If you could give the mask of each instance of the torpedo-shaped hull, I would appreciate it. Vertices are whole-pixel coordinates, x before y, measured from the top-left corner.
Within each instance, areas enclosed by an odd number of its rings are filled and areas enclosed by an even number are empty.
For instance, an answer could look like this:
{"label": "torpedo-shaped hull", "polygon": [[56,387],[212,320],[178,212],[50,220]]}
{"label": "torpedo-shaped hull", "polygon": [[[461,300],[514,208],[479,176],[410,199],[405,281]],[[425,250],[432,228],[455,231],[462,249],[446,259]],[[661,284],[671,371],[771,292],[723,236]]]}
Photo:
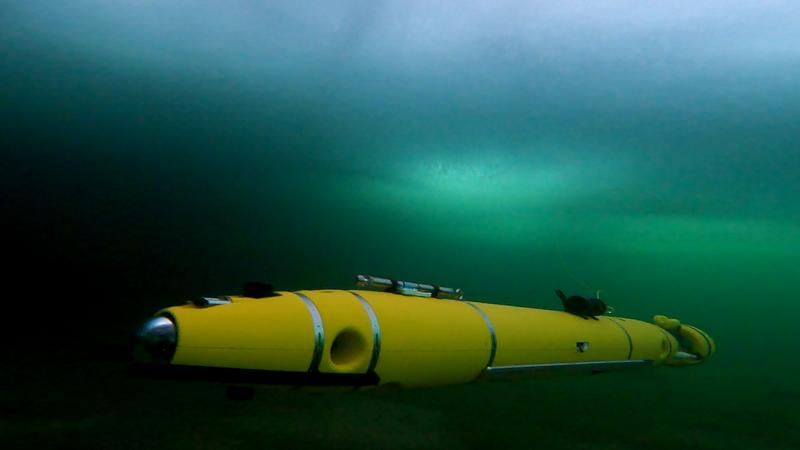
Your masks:
{"label": "torpedo-shaped hull", "polygon": [[303,385],[424,387],[463,383],[481,379],[528,377],[543,373],[573,372],[594,373],[610,370],[703,362],[713,352],[713,341],[696,327],[696,348],[686,349],[686,339],[663,326],[632,319],[603,316],[591,321],[565,312],[468,301],[425,298],[363,290],[310,290],[294,292],[278,292],[267,298],[228,297],[221,303],[205,307],[189,304],[167,308],[157,313],[163,339],[149,349],[157,357],[145,365],[151,373],[172,378],[212,379],[227,382]]}

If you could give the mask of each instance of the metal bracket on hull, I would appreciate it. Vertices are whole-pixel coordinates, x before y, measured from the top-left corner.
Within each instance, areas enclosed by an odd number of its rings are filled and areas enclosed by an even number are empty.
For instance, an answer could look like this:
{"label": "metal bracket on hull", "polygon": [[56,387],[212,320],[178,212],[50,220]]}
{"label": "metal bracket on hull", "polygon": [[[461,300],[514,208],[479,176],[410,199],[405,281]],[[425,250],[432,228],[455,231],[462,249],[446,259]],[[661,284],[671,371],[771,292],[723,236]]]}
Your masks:
{"label": "metal bracket on hull", "polygon": [[188,303],[190,303],[202,308],[207,307],[220,305],[232,303],[230,297],[225,296],[223,297],[203,297],[195,299]]}
{"label": "metal bracket on hull", "polygon": [[356,275],[356,285],[360,287],[383,290],[389,292],[394,292],[402,295],[446,299],[463,300],[463,291],[458,288],[452,288],[429,284],[419,283],[372,276],[368,275]]}
{"label": "metal bracket on hull", "polygon": [[566,363],[555,363],[523,365],[486,367],[482,377],[489,380],[499,379],[520,378],[533,377],[553,373],[573,372],[578,373],[598,373],[613,370],[621,370],[640,367],[651,366],[654,362],[651,360],[613,360],[609,361],[574,362]]}

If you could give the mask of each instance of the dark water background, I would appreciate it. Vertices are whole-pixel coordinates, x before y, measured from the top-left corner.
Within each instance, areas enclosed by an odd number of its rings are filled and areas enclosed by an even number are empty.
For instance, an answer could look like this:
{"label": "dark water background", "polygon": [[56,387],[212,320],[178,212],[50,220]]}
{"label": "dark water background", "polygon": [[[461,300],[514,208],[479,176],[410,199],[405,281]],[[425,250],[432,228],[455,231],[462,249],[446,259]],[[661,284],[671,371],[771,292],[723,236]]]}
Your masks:
{"label": "dark water background", "polygon": [[[312,446],[326,448],[797,448],[800,444],[797,333],[800,227],[800,8],[792,2],[394,2],[124,2],[1,2],[0,7],[0,207],[4,228],[6,354],[0,391],[0,436],[14,448],[279,448]],[[97,348],[124,342],[135,324],[157,309],[198,295],[235,293],[244,279],[270,280],[280,289],[348,288],[357,272],[463,287],[470,299],[546,308],[557,308],[553,287],[589,294],[599,287],[618,315],[645,319],[662,312],[706,329],[718,342],[718,356],[702,367],[505,384],[476,384],[421,391],[320,395],[270,390],[248,404],[223,400],[220,386],[127,380],[122,363],[99,359]]]}

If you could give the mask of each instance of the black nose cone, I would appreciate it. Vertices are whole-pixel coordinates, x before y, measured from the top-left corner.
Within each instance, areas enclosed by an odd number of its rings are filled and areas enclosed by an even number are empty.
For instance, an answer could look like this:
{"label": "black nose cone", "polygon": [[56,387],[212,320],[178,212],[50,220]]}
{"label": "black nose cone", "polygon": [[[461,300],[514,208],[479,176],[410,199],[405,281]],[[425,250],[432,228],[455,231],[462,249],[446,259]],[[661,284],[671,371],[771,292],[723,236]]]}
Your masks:
{"label": "black nose cone", "polygon": [[151,363],[169,363],[174,355],[177,343],[177,332],[176,327],[172,320],[166,317],[155,317],[148,320],[142,324],[135,334],[134,357],[138,362]]}

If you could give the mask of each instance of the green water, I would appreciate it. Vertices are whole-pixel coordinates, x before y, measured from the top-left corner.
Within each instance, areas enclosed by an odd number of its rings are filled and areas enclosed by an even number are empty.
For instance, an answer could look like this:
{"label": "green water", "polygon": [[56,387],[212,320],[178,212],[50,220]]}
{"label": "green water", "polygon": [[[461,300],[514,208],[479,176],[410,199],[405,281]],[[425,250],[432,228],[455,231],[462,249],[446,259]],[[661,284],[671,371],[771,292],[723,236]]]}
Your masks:
{"label": "green water", "polygon": [[[266,448],[271,447],[378,448],[560,448],[593,449],[688,448],[796,448],[800,446],[796,347],[800,265],[800,8],[786,2],[601,2],[507,2],[461,5],[444,2],[235,3],[225,6],[211,2],[11,2],[0,5],[0,144],[3,160],[0,211],[7,229],[8,294],[33,322],[12,319],[12,359],[2,372],[0,437],[20,448]],[[243,280],[270,280],[280,289],[349,288],[357,272],[464,288],[467,299],[557,309],[553,288],[589,294],[600,288],[617,315],[648,320],[654,313],[674,316],[708,331],[720,348],[714,359],[699,367],[514,383],[480,383],[423,391],[321,395],[267,390],[248,403],[224,401],[219,385],[140,382],[125,377],[123,363],[97,361],[93,348],[125,341],[133,326],[155,310],[199,295],[235,293]]]}

